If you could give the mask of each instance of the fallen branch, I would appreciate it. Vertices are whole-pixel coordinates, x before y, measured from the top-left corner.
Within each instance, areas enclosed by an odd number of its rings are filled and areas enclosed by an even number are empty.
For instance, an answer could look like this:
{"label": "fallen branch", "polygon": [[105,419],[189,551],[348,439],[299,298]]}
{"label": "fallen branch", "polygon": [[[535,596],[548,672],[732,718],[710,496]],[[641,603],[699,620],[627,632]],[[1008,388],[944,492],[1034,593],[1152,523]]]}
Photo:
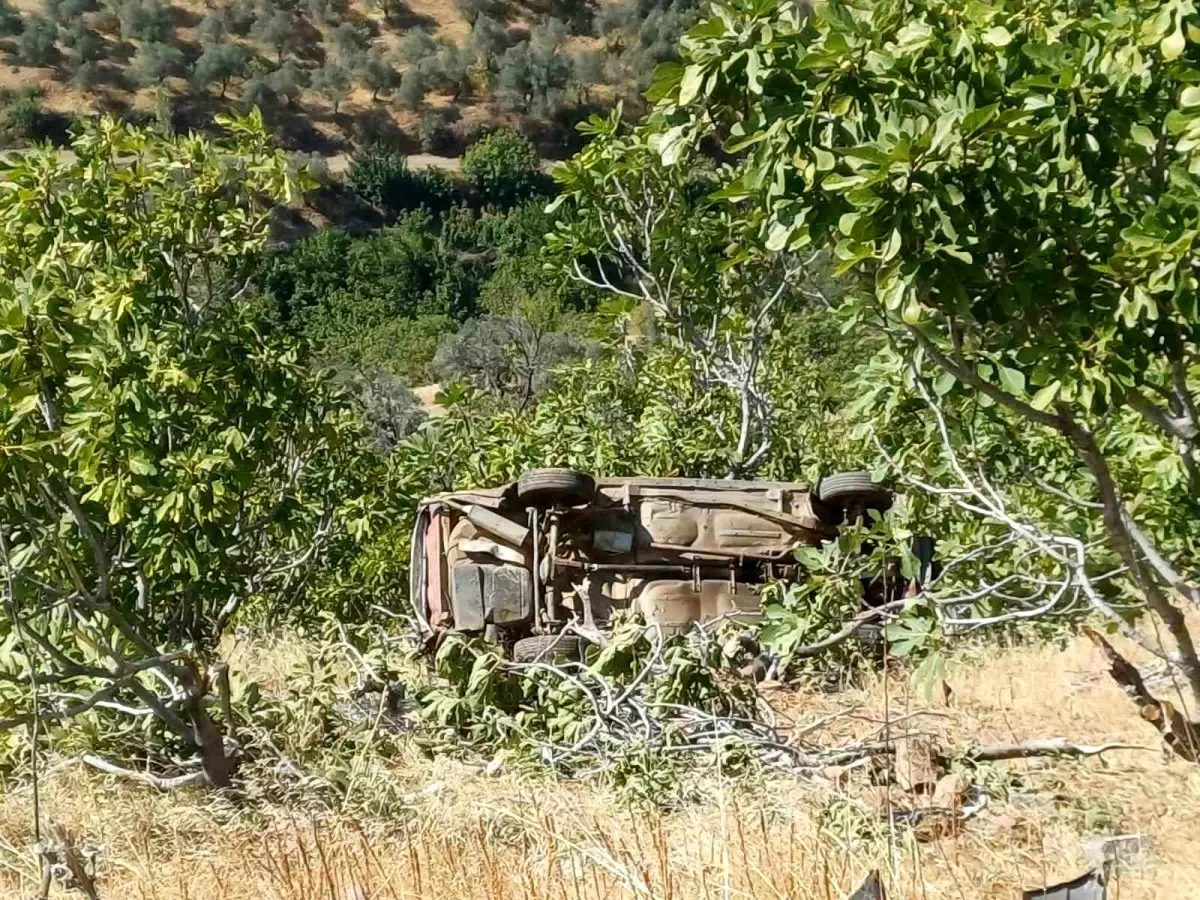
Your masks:
{"label": "fallen branch", "polygon": [[981,762],[1039,757],[1091,757],[1113,750],[1152,750],[1156,748],[1122,743],[1108,743],[1100,745],[1085,745],[1072,743],[1064,738],[1050,738],[1010,744],[973,745],[952,756],[942,756],[943,759],[956,758]]}
{"label": "fallen branch", "polygon": [[164,791],[194,786],[205,786],[209,783],[205,771],[200,771],[172,777],[158,776],[149,773],[123,768],[94,755],[86,754],[79,758],[83,763],[105,773]]}
{"label": "fallen branch", "polygon": [[1163,736],[1165,744],[1177,755],[1190,762],[1200,762],[1200,724],[1190,722],[1168,701],[1158,699],[1151,694],[1137,668],[1120,654],[1102,635],[1093,628],[1085,627],[1084,632],[1097,646],[1109,662],[1111,676],[1138,706],[1141,717],[1155,726]]}

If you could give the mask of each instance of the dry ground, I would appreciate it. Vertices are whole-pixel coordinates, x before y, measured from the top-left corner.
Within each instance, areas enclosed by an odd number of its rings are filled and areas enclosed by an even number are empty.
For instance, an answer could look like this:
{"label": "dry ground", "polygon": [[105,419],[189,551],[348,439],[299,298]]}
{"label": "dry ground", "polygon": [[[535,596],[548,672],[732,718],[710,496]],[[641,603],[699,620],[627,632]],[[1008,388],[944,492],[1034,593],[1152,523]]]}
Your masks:
{"label": "dry ground", "polygon": [[[774,693],[774,703],[801,726],[839,713],[823,732],[829,742],[878,734],[885,715],[946,745],[1064,736],[1085,743],[1125,742],[1155,749],[1114,751],[1083,761],[1019,761],[984,767],[973,776],[993,799],[960,828],[916,835],[887,825],[886,811],[915,801],[870,785],[865,767],[812,778],[777,777],[727,790],[714,785],[709,802],[666,814],[630,809],[602,786],[534,781],[511,774],[488,777],[477,767],[412,754],[385,771],[411,794],[386,816],[359,819],[279,807],[240,806],[197,793],[164,794],[92,776],[68,764],[43,786],[43,815],[102,849],[100,897],[172,900],[361,900],[368,898],[570,898],[841,898],[873,867],[884,872],[891,898],[979,900],[1019,897],[1019,889],[1078,874],[1087,867],[1079,840],[1090,834],[1142,832],[1155,842],[1150,856],[1122,871],[1114,896],[1126,900],[1200,897],[1200,768],[1162,756],[1155,730],[1135,717],[1131,704],[1108,680],[1102,661],[1089,644],[1076,640],[1063,649],[1046,645],[960,654],[948,667],[949,696],[930,703],[898,673],[837,694]],[[31,795],[20,788],[0,798],[0,897],[30,896]],[[288,646],[243,648],[240,655],[270,687],[288,679]]]}

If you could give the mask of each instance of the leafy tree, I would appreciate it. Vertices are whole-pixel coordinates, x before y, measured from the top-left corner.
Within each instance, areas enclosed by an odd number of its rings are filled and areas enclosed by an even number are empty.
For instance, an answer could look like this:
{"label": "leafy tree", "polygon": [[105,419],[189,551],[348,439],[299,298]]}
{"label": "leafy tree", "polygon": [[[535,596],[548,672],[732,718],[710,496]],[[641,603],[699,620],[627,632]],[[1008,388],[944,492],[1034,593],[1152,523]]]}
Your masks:
{"label": "leafy tree", "polygon": [[[0,461],[5,507],[0,519],[5,645],[25,648],[0,659],[0,716],[9,730],[32,719],[26,685],[40,678],[41,728],[70,753],[104,741],[106,749],[170,768],[172,758],[202,757],[198,781],[228,787],[236,762],[224,745],[222,713],[207,701],[216,643],[245,601],[281,591],[293,602],[296,572],[326,556],[337,542],[369,527],[373,512],[351,499],[359,490],[353,473],[372,469],[351,416],[292,340],[263,330],[244,303],[233,302],[249,263],[266,246],[272,202],[296,195],[284,154],[273,149],[260,120],[225,120],[233,137],[217,145],[195,135],[174,143],[106,119],[81,134],[70,158],[54,150],[34,150],[13,161],[6,175],[14,189],[0,199],[8,229],[0,239],[0,264],[12,289],[3,300],[4,414],[7,445],[23,448]],[[48,176],[56,187],[52,197],[37,189]],[[236,178],[230,179],[230,160],[243,161]],[[76,732],[63,728],[73,716],[82,719]]]}
{"label": "leafy tree", "polygon": [[7,0],[0,0],[0,37],[9,37],[18,35],[22,30],[22,20],[20,11]]}
{"label": "leafy tree", "polygon": [[402,62],[410,66],[417,66],[426,58],[436,53],[437,44],[433,37],[425,29],[415,28],[407,31],[400,45],[399,57]]}
{"label": "leafy tree", "polygon": [[485,316],[468,320],[458,331],[444,336],[433,363],[434,374],[443,382],[465,381],[515,404],[520,409],[526,409],[537,395],[548,386],[552,369],[567,360],[577,358],[582,352],[580,343],[569,335],[547,329],[520,316],[502,317]]}
{"label": "leafy tree", "polygon": [[256,73],[245,81],[239,101],[244,109],[258,108],[264,110],[268,110],[275,105],[276,97],[271,85],[270,77],[261,73]]}
{"label": "leafy tree", "polygon": [[500,128],[469,147],[463,158],[462,171],[466,183],[488,202],[504,205],[514,205],[544,190],[546,180],[540,170],[538,157],[531,143],[512,129]]}
{"label": "leafy tree", "polygon": [[42,6],[46,17],[52,21],[62,26],[68,26],[80,19],[84,13],[96,8],[93,0],[43,0]]}
{"label": "leafy tree", "polygon": [[498,79],[498,99],[503,107],[510,110],[525,110],[539,118],[554,119],[561,111],[565,103],[565,91],[571,80],[571,61],[564,48],[567,29],[562,22],[553,19],[534,28],[529,39],[509,48],[501,58]]}
{"label": "leafy tree", "polygon": [[82,91],[89,91],[93,90],[102,83],[103,77],[98,65],[95,61],[88,60],[80,63],[73,74],[71,80],[72,85]]}
{"label": "leafy tree", "polygon": [[459,15],[470,25],[474,26],[479,18],[495,11],[495,3],[490,0],[455,0],[455,8]]}
{"label": "leafy tree", "polygon": [[275,51],[277,63],[282,63],[284,52],[293,45],[297,33],[291,16],[288,12],[278,9],[273,9],[259,17],[250,29],[250,35],[256,41],[270,47]]}
{"label": "leafy tree", "polygon": [[419,70],[431,89],[449,92],[455,102],[471,89],[469,53],[457,43],[450,41],[441,43],[434,55],[425,57],[420,63]]}
{"label": "leafy tree", "polygon": [[489,70],[495,66],[497,60],[512,43],[507,29],[502,22],[484,13],[474,20],[467,44],[468,51],[476,64],[485,66]]}
{"label": "leafy tree", "polygon": [[193,83],[199,88],[205,90],[214,83],[220,83],[220,97],[225,98],[230,82],[235,78],[245,77],[247,62],[247,53],[240,45],[233,43],[206,45],[194,68]]}
{"label": "leafy tree", "polygon": [[172,45],[153,42],[143,42],[134,64],[138,78],[145,85],[161,83],[167,77],[178,74],[182,71],[185,60],[183,53],[179,48]]}
{"label": "leafy tree", "polygon": [[309,0],[308,5],[309,14],[315,22],[327,25],[338,25],[342,18],[340,5],[338,0]]}
{"label": "leafy tree", "polygon": [[363,27],[356,23],[347,21],[337,26],[333,32],[333,38],[339,57],[343,59],[349,59],[368,50],[369,36]]}
{"label": "leafy tree", "polygon": [[429,88],[427,78],[418,68],[411,68],[400,77],[400,83],[395,96],[395,103],[398,108],[409,111],[419,111],[424,105]]}
{"label": "leafy tree", "polygon": [[362,81],[372,92],[372,101],[378,100],[379,92],[394,89],[400,82],[400,75],[392,64],[379,49],[375,48],[361,58],[357,67],[357,74]]}
{"label": "leafy tree", "polygon": [[459,120],[460,116],[456,107],[443,107],[424,111],[418,123],[417,133],[422,152],[434,154],[452,154],[457,146],[457,136],[453,133],[452,125]]}
{"label": "leafy tree", "polygon": [[372,146],[354,154],[346,182],[359,194],[378,208],[394,214],[423,207],[435,211],[447,210],[457,198],[458,191],[443,174],[434,170],[415,172],[408,168],[406,157],[394,150],[381,146]]}
{"label": "leafy tree", "polygon": [[373,435],[376,448],[382,451],[391,452],[404,440],[412,435],[427,417],[417,397],[403,380],[388,372],[373,368],[354,379],[355,392],[366,427]]}
{"label": "leafy tree", "polygon": [[106,46],[102,38],[81,19],[74,21],[71,27],[62,34],[62,41],[68,47],[74,50],[80,64],[94,63],[103,58]]}
{"label": "leafy tree", "polygon": [[[652,94],[660,102],[644,130],[624,146],[637,155],[648,151],[668,167],[691,165],[699,141],[717,139],[736,161],[714,193],[732,260],[777,257],[813,245],[831,247],[841,274],[857,286],[842,301],[850,321],[872,322],[892,339],[878,362],[904,389],[870,391],[863,400],[891,410],[911,401],[924,411],[934,439],[892,462],[952,482],[945,497],[969,497],[982,518],[1017,535],[1039,564],[1063,571],[1061,598],[1078,599],[1119,629],[1128,625],[1112,606],[1113,596],[1144,600],[1177,646],[1180,675],[1200,702],[1200,661],[1179,604],[1198,600],[1186,570],[1197,552],[1191,536],[1197,480],[1198,318],[1192,252],[1200,193],[1195,183],[1199,95],[1191,85],[1195,48],[1190,12],[1167,2],[1132,6],[1112,0],[1034,16],[1020,6],[963,7],[940,1],[867,3],[852,0],[801,14],[790,4],[722,7],[692,33],[682,65],[666,68]],[[1073,508],[1074,535],[1061,527],[1062,495],[1099,505]],[[1102,592],[1092,578],[1110,558],[1123,570]],[[1135,446],[1156,465],[1131,472],[1126,461]],[[1018,489],[1032,466],[1048,487]],[[1104,534],[1100,548],[1079,535]]]}
{"label": "leafy tree", "polygon": [[346,69],[337,63],[328,63],[312,76],[312,87],[324,96],[330,103],[336,116],[340,105],[350,94],[352,85],[350,74]]}
{"label": "leafy tree", "polygon": [[584,50],[573,54],[570,65],[571,71],[571,82],[579,93],[581,102],[586,102],[590,99],[591,89],[605,83],[605,56],[602,51]]}
{"label": "leafy tree", "polygon": [[207,13],[196,28],[196,35],[202,46],[216,45],[225,41],[230,31],[226,10],[212,10]]}
{"label": "leafy tree", "polygon": [[125,0],[117,9],[121,32],[123,38],[163,44],[169,43],[174,29],[171,7],[154,0]]}
{"label": "leafy tree", "polygon": [[234,0],[224,8],[226,26],[230,33],[240,36],[246,36],[258,19],[258,11],[253,0]]}
{"label": "leafy tree", "polygon": [[278,97],[282,97],[290,108],[294,107],[301,94],[303,88],[307,86],[309,81],[307,72],[291,60],[287,60],[277,69],[268,76],[268,85],[271,91]]}
{"label": "leafy tree", "polygon": [[38,15],[32,15],[25,20],[23,30],[17,41],[17,55],[22,64],[32,66],[52,66],[57,60],[59,55],[56,46],[58,27],[48,19]]}

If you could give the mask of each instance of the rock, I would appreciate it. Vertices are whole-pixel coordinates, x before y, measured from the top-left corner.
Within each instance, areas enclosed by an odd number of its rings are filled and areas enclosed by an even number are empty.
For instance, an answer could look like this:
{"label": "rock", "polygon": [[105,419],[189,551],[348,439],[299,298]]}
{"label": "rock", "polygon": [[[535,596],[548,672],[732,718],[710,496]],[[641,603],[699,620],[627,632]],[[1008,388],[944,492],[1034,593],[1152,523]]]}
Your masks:
{"label": "rock", "polygon": [[1148,836],[1139,834],[1117,835],[1097,836],[1086,838],[1081,841],[1084,856],[1093,867],[1102,870],[1106,865],[1125,866],[1132,865],[1148,856],[1154,847],[1152,841]]}

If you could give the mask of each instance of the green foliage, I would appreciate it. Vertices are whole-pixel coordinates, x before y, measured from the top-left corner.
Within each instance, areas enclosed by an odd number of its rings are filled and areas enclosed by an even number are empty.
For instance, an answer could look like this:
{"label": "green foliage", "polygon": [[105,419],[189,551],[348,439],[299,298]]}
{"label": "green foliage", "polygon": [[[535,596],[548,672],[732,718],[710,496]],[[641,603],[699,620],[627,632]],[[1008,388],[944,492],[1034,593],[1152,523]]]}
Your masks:
{"label": "green foliage", "polygon": [[250,30],[250,36],[255,40],[275,50],[278,63],[282,63],[284,54],[295,42],[298,32],[290,14],[284,10],[274,9],[257,18]]}
{"label": "green foliage", "polygon": [[193,84],[202,89],[206,89],[214,83],[219,83],[221,96],[224,97],[232,79],[245,77],[247,62],[246,51],[240,45],[232,43],[206,45],[195,65],[193,73]]}
{"label": "green foliage", "polygon": [[50,66],[58,60],[58,52],[56,47],[57,27],[51,20],[39,15],[32,15],[25,20],[23,29],[17,40],[18,59],[22,64],[32,66]]}
{"label": "green foliage", "polygon": [[438,212],[448,209],[458,198],[459,188],[445,174],[433,168],[414,172],[408,168],[406,156],[381,145],[374,145],[356,153],[352,157],[347,182],[355,191],[378,208],[395,214],[420,208]]}
{"label": "green foliage", "polygon": [[117,8],[122,37],[128,39],[132,38],[142,41],[166,44],[170,42],[174,26],[171,7],[156,0],[125,0]]}
{"label": "green foliage", "polygon": [[173,45],[147,41],[142,44],[134,65],[139,79],[146,85],[160,84],[166,77],[178,74],[183,70],[184,58],[182,51]]}
{"label": "green foliage", "polygon": [[395,89],[400,84],[400,76],[390,61],[386,58],[382,52],[376,48],[362,56],[357,66],[357,73],[364,85],[372,91],[372,100],[378,100],[378,96],[381,91],[387,91]]}
{"label": "green foliage", "polygon": [[462,170],[465,181],[485,202],[505,206],[515,205],[547,191],[546,180],[541,173],[536,152],[530,142],[511,129],[503,128],[495,131],[470,146],[463,158]]}
{"label": "green foliage", "polygon": [[23,27],[20,11],[7,0],[0,0],[0,36],[9,37],[19,35]]}
{"label": "green foliage", "polygon": [[[434,753],[503,760],[524,767],[549,765],[567,776],[595,766],[614,752],[613,781],[634,799],[669,806],[694,795],[697,776],[716,767],[725,775],[738,774],[738,767],[750,764],[748,756],[735,761],[736,739],[715,744],[710,753],[691,752],[687,768],[672,764],[673,752],[685,747],[688,736],[675,720],[678,707],[689,707],[706,716],[754,718],[754,689],[744,682],[720,677],[724,664],[716,639],[701,632],[668,638],[655,660],[650,630],[633,617],[615,623],[607,647],[590,649],[586,663],[567,677],[549,668],[508,664],[493,646],[450,634],[436,653],[436,682],[418,695],[417,740]],[[629,696],[636,689],[644,702],[643,712],[655,735],[654,743],[595,739],[609,723],[597,720],[595,697]]]}
{"label": "green foliage", "polygon": [[312,86],[328,100],[336,114],[341,103],[349,96],[352,86],[350,74],[345,68],[337,63],[330,62],[315,72],[312,78]]}
{"label": "green foliage", "polygon": [[[0,414],[7,453],[0,462],[0,485],[7,500],[0,516],[0,558],[7,572],[6,615],[0,622],[0,718],[28,709],[23,692],[33,666],[59,691],[116,700],[118,710],[147,702],[157,711],[143,729],[109,728],[113,710],[84,704],[78,741],[112,737],[121,745],[142,742],[188,756],[194,749],[192,733],[169,708],[181,698],[155,699],[156,681],[136,666],[168,649],[202,662],[241,606],[269,597],[278,614],[304,590],[300,574],[310,561],[344,559],[384,510],[366,497],[374,457],[364,451],[361,430],[325,377],[312,368],[301,344],[255,320],[251,308],[232,299],[267,239],[271,202],[295,198],[298,189],[283,153],[273,149],[259,118],[221,119],[230,136],[219,143],[196,137],[169,141],[106,119],[80,132],[69,155],[36,148],[11,161],[6,175],[14,189],[1,197],[0,261],[5,289],[0,296]],[[184,684],[180,668],[163,663],[160,672]]]}

